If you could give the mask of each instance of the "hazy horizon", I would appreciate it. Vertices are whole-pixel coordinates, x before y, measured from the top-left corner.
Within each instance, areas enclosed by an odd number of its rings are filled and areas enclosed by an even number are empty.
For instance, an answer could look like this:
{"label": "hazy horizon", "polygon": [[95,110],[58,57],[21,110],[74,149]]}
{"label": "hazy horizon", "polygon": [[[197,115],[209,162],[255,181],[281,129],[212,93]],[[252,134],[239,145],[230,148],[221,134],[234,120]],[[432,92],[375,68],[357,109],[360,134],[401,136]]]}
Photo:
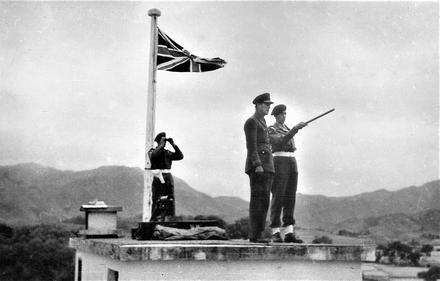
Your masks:
{"label": "hazy horizon", "polygon": [[[299,174],[298,193],[331,196],[347,196],[380,189],[390,190],[413,185],[418,186],[439,177],[439,141],[438,2],[293,2],[288,1],[270,2],[261,1],[249,2],[146,2],[0,2],[1,19],[0,30],[0,165],[33,162],[63,170],[86,170],[106,165],[118,165],[143,168],[150,27],[149,9],[158,8],[162,13],[157,22],[164,32],[195,55],[208,58],[221,57],[228,62],[224,68],[208,73],[176,73],[157,71],[156,131],[166,131],[182,149],[185,159],[173,164],[173,174],[181,178],[194,188],[211,196],[234,196],[249,199],[249,180],[244,171],[246,150],[243,126],[246,119],[253,114],[252,98],[264,92],[270,92],[275,104],[287,104],[287,125],[291,127],[332,108],[336,111],[306,127],[295,136]],[[265,118],[268,125],[275,120],[270,115]]]}
{"label": "hazy horizon", "polygon": [[[10,167],[24,165],[36,165],[41,166],[45,168],[55,169],[62,172],[81,172],[94,170],[105,167],[124,167],[134,169],[138,169],[142,171],[143,169],[139,167],[133,167],[122,165],[116,165],[118,164],[100,166],[95,168],[80,170],[62,169],[58,169],[50,166],[44,165],[34,162],[26,162],[24,163],[17,163],[9,165],[0,165],[0,167]],[[314,195],[330,197],[348,197],[377,191],[382,190],[386,190],[391,192],[415,186],[416,187],[420,187],[426,184],[431,182],[440,181],[440,178],[436,178],[420,184],[416,185],[396,187],[394,189],[380,188],[373,190],[365,192],[358,193],[350,195],[330,196],[318,193],[309,193],[299,192],[300,194],[307,195]],[[247,198],[237,196],[227,195],[221,195],[217,196],[210,196],[214,198],[216,197],[227,196],[237,197],[249,201]],[[180,176],[175,176],[182,180],[192,188],[196,189],[183,178],[178,177]],[[197,190],[201,192],[203,191]]]}

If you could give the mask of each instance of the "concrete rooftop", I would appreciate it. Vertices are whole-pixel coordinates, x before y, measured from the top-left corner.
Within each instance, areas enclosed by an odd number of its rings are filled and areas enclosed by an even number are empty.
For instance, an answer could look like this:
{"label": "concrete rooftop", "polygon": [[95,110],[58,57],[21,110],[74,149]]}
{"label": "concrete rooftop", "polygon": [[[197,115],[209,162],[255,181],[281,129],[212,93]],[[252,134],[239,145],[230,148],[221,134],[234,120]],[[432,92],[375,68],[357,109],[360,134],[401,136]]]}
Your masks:
{"label": "concrete rooftop", "polygon": [[141,241],[128,238],[100,239],[71,238],[69,242],[70,247],[83,252],[109,257],[113,259],[126,262],[135,261],[163,261],[176,260],[181,261],[185,260],[224,261],[228,261],[241,260],[245,261],[266,260],[343,261],[358,262],[375,260],[375,249],[376,245],[372,244],[360,243],[342,244],[313,244],[307,243],[303,244],[283,243],[263,244],[251,243],[246,240],[217,240],[153,241]]}

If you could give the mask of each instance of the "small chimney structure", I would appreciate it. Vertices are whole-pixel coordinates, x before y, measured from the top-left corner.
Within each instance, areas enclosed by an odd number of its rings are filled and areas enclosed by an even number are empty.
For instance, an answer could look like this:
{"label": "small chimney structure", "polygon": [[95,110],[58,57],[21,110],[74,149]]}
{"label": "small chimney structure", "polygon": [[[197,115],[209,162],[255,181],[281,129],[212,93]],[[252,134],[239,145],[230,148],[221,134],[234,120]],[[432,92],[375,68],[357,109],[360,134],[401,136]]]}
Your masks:
{"label": "small chimney structure", "polygon": [[118,206],[112,206],[108,205],[103,201],[94,200],[93,201],[81,206],[80,211],[85,211],[85,229],[81,230],[79,233],[87,238],[118,238],[117,223],[117,212],[122,211],[122,207]]}

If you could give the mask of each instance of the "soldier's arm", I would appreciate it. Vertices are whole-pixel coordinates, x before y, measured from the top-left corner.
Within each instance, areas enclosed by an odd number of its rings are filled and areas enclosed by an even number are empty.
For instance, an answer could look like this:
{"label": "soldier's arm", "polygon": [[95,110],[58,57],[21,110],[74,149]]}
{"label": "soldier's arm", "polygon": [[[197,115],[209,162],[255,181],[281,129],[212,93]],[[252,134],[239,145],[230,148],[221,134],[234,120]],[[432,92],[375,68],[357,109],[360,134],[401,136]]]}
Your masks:
{"label": "soldier's arm", "polygon": [[304,128],[307,124],[303,123],[305,122],[301,122],[299,123],[291,129],[289,131],[286,135],[283,136],[283,135],[277,133],[274,128],[271,128],[271,130],[269,130],[269,133],[271,141],[274,144],[284,144],[286,143],[296,135],[300,129]]}
{"label": "soldier's arm", "polygon": [[152,158],[152,151],[155,149],[151,148],[148,152],[148,156],[151,161]]}
{"label": "soldier's arm", "polygon": [[156,163],[158,158],[158,156],[157,158],[158,154],[157,152],[155,153],[154,153],[156,149],[155,148],[151,148],[148,152],[148,156],[151,162],[151,164]]}
{"label": "soldier's arm", "polygon": [[172,146],[174,150],[174,153],[171,154],[170,157],[171,160],[175,161],[183,159],[183,154],[179,148],[174,142],[173,138],[168,138],[168,140],[167,140]]}
{"label": "soldier's arm", "polygon": [[259,157],[257,149],[257,126],[256,121],[252,119],[248,119],[245,124],[244,131],[245,129],[246,142],[247,150],[249,159],[251,159],[252,167],[254,169],[259,166],[262,166],[262,163]]}
{"label": "soldier's arm", "polygon": [[288,141],[296,135],[296,134],[299,130],[296,126],[291,129],[289,131],[284,137],[283,141],[287,142]]}
{"label": "soldier's arm", "polygon": [[182,152],[178,146],[174,144],[172,145],[175,151],[171,156],[171,160],[175,161],[182,160],[184,157]]}

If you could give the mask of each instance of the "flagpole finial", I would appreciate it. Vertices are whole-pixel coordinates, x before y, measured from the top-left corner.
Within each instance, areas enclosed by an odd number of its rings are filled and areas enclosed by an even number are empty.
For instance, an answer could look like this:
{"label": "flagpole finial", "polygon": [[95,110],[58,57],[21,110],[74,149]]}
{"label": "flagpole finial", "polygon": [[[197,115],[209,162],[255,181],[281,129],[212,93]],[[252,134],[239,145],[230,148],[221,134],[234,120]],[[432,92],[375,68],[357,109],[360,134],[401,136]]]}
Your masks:
{"label": "flagpole finial", "polygon": [[148,12],[148,16],[152,16],[156,17],[161,16],[161,14],[160,10],[159,10],[155,8],[151,9]]}

